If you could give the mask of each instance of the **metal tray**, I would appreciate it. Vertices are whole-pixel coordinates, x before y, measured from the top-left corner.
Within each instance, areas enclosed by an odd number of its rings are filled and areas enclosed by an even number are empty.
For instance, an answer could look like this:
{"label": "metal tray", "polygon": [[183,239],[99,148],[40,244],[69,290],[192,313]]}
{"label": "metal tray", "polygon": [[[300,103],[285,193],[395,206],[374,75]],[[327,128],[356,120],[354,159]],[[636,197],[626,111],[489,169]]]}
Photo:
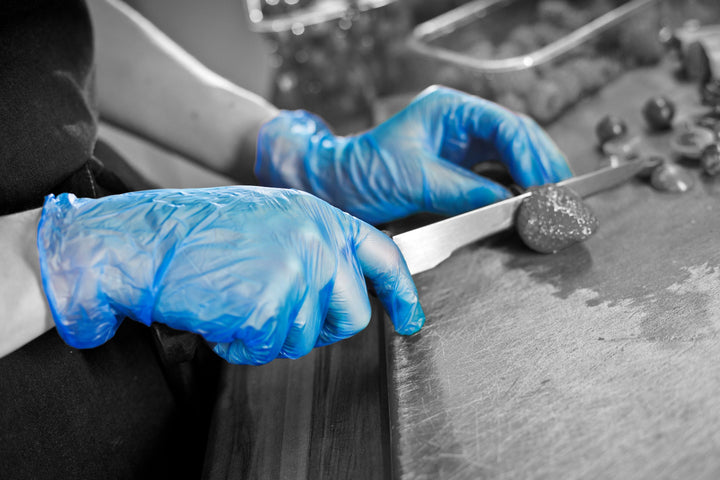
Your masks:
{"label": "metal tray", "polygon": [[[614,3],[610,10],[540,48],[505,57],[484,57],[462,50],[467,44],[465,33],[472,30],[480,31],[492,41],[507,36],[512,29],[532,21],[533,10],[540,2],[529,0],[475,0],[416,26],[408,40],[408,50],[417,57],[425,72],[434,72],[435,76],[431,81],[462,89],[501,102],[508,93],[524,96],[537,95],[528,91],[518,92],[498,91],[510,89],[518,83],[528,86],[537,85],[538,74],[540,79],[554,70],[563,61],[572,57],[587,57],[588,47],[606,32],[605,37],[612,36],[615,28],[620,27],[626,22],[640,20],[651,23],[653,38],[662,54],[662,47],[657,36],[661,26],[660,17],[660,0],[632,0]],[[505,106],[529,113],[542,123],[548,123],[584,96],[597,90],[604,82],[600,82],[591,88],[585,88],[544,112],[535,111],[531,108],[525,109],[511,101]],[[613,66],[609,76],[620,74],[623,69]],[[620,52],[604,51],[602,57],[611,56]],[[568,90],[565,85],[560,85],[560,90]],[[435,68],[427,68],[428,63]],[[557,78],[563,75],[553,74]]]}
{"label": "metal tray", "polygon": [[484,73],[501,73],[523,70],[548,63],[565,55],[594,38],[601,33],[650,7],[657,8],[660,2],[656,0],[631,0],[586,24],[569,34],[537,50],[528,52],[522,55],[506,58],[485,59],[477,58],[435,44],[440,37],[451,35],[472,22],[482,29],[482,23],[498,22],[493,29],[506,29],[518,18],[510,8],[534,2],[523,2],[519,0],[476,0],[416,26],[409,40],[409,48],[426,56]]}
{"label": "metal tray", "polygon": [[300,26],[304,27],[321,24],[329,21],[339,19],[346,15],[349,8],[353,8],[360,12],[379,8],[393,3],[398,0],[316,0],[305,8],[297,8],[283,14],[270,15],[263,13],[262,6],[263,0],[246,0],[246,6],[251,29],[258,32],[265,33],[290,31],[297,30]]}

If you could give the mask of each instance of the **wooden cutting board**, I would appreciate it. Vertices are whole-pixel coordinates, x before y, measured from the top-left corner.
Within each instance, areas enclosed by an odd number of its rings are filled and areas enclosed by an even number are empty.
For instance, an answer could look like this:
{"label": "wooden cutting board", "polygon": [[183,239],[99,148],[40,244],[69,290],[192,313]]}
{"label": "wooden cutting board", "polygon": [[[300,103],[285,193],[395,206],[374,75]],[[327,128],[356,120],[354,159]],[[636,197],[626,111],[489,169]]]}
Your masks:
{"label": "wooden cutting board", "polygon": [[[720,179],[702,176],[696,162],[684,162],[697,185],[685,194],[665,194],[638,180],[588,199],[600,221],[600,231],[590,239],[552,256],[531,252],[510,232],[467,247],[433,270],[415,277],[427,318],[423,331],[409,338],[388,333],[391,431],[394,475],[403,479],[549,479],[580,478],[636,479],[720,478]],[[654,150],[668,154],[668,135],[645,135],[640,110],[647,97],[662,93],[677,101],[680,119],[699,109],[695,87],[677,83],[667,67],[631,72],[579,106],[548,130],[567,154],[576,174],[599,168],[601,160],[595,149],[594,124],[608,112],[626,118],[634,132],[645,136],[643,151]]]}

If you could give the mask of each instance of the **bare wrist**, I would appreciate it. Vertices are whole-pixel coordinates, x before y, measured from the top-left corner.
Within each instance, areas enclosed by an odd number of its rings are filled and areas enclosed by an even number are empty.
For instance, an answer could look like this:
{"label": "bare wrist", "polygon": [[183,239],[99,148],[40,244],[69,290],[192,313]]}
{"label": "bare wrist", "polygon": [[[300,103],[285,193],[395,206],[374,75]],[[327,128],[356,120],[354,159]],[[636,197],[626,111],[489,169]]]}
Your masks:
{"label": "bare wrist", "polygon": [[0,311],[4,311],[4,317],[0,323],[0,357],[14,351],[53,327],[54,325],[42,286],[37,247],[37,228],[41,213],[41,208],[21,213],[0,217],[0,265],[3,265],[3,275],[0,281]]}

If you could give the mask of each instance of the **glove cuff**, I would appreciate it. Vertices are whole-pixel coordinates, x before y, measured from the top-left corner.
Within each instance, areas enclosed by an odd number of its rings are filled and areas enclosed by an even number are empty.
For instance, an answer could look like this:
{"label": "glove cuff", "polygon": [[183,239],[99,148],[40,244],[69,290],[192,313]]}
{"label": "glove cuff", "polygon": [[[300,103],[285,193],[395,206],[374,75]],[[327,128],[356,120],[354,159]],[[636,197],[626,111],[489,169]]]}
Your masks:
{"label": "glove cuff", "polygon": [[79,199],[71,194],[62,194],[57,197],[50,195],[46,198],[38,228],[37,242],[43,287],[59,334],[68,345],[78,348],[92,348],[102,344],[112,337],[125,316],[114,311],[104,295],[98,295],[97,275],[85,268],[84,263],[99,251],[93,243],[99,243],[86,232],[82,221],[77,221],[76,211],[78,207],[89,200]]}
{"label": "glove cuff", "polygon": [[323,158],[332,157],[337,140],[326,123],[318,116],[303,110],[288,111],[283,109],[280,114],[262,126],[258,136],[256,161],[254,169],[255,176],[263,185],[282,188],[292,188],[309,192],[322,197],[322,188],[314,181],[316,169],[323,163]]}

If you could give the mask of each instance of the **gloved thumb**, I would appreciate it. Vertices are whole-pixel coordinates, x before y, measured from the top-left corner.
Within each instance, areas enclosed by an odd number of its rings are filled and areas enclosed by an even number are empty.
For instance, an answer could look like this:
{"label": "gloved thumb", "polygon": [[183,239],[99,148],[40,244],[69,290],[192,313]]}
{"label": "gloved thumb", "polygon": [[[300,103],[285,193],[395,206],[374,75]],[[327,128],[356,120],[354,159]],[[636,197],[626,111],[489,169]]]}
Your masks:
{"label": "gloved thumb", "polygon": [[476,174],[457,165],[441,159],[425,164],[426,174],[426,184],[423,190],[423,209],[435,213],[452,216],[485,206],[512,196],[511,192],[501,185],[491,180]]}

